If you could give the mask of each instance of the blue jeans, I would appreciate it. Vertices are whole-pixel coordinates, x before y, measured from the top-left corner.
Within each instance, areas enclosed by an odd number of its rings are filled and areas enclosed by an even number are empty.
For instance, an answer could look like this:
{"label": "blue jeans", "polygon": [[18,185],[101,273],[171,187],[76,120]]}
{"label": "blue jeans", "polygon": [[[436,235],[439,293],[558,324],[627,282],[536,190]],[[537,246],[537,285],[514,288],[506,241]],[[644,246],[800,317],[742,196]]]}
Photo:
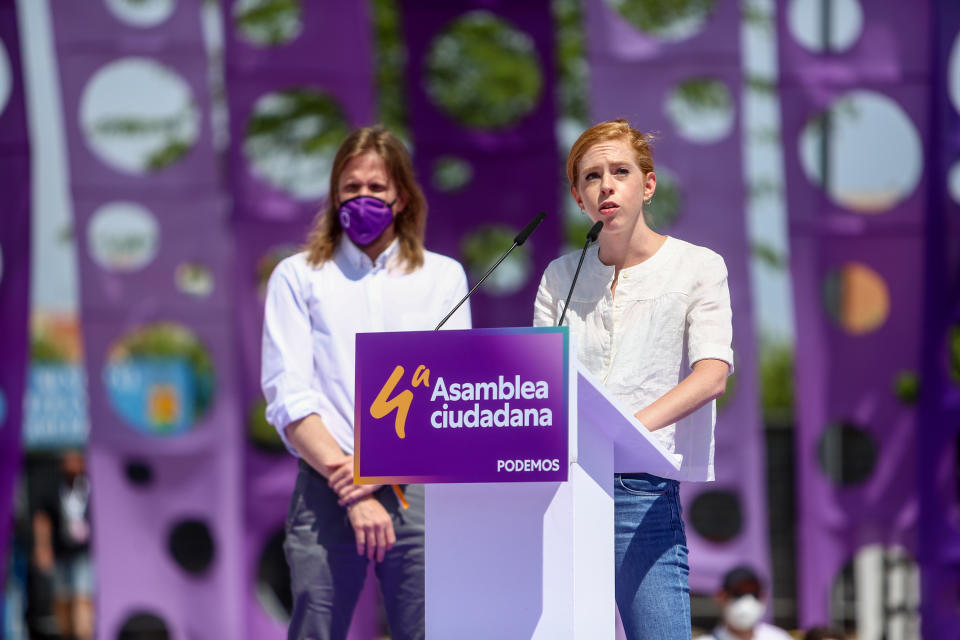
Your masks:
{"label": "blue jeans", "polygon": [[691,640],[688,552],[679,499],[677,482],[648,474],[615,474],[614,482],[615,514],[615,581],[616,601],[628,640]]}
{"label": "blue jeans", "polygon": [[[291,575],[293,610],[288,630],[289,640],[341,640],[345,638],[367,574],[367,557],[357,555],[355,536],[344,509],[337,504],[337,497],[320,474],[302,461],[287,520],[284,548]],[[407,485],[405,495],[410,507],[402,510],[392,490],[386,486],[374,494],[391,516],[397,540],[383,560],[375,565],[375,572],[380,583],[392,639],[397,640],[423,640],[425,634],[424,609],[424,490],[422,485]]]}

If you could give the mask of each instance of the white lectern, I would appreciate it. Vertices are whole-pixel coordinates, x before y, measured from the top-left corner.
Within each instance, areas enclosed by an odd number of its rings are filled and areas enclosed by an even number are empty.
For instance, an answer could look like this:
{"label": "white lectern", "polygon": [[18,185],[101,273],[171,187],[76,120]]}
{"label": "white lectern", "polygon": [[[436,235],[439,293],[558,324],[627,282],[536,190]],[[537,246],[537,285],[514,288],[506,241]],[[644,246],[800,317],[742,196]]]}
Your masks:
{"label": "white lectern", "polygon": [[427,640],[602,640],[615,638],[613,476],[615,468],[664,476],[674,476],[680,465],[630,413],[624,411],[595,378],[580,369],[570,394],[569,482],[460,484],[427,484],[426,489],[426,625]]}

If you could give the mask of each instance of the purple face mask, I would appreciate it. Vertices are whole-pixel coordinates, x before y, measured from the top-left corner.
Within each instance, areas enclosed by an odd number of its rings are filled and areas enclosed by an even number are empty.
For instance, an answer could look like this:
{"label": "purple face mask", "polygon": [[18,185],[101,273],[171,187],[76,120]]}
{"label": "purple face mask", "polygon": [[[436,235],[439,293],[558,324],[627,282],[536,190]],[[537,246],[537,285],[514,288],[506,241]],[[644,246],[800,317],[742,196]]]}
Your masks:
{"label": "purple face mask", "polygon": [[392,204],[373,196],[357,196],[343,202],[340,206],[338,214],[341,225],[347,235],[353,243],[359,246],[366,246],[373,242],[389,227],[393,220]]}

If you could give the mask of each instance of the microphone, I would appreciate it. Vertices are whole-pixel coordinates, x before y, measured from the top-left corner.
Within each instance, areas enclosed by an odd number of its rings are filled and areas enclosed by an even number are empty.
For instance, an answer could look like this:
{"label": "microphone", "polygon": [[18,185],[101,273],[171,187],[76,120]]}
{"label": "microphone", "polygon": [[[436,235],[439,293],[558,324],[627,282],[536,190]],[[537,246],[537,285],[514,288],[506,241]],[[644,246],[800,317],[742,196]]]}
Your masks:
{"label": "microphone", "polygon": [[[514,240],[514,246],[520,246],[524,243],[534,230],[542,221],[545,217],[546,213],[541,211],[525,228],[518,233]],[[512,246],[510,250],[514,249]]]}
{"label": "microphone", "polygon": [[587,233],[586,239],[571,285],[568,295],[565,302],[564,307],[557,326],[561,326],[565,317],[566,312],[584,259],[586,251],[590,244],[596,241],[604,223],[599,219]]}
{"label": "microphone", "polygon": [[494,265],[490,267],[477,283],[453,308],[439,323],[434,330],[439,330],[446,322],[459,308],[480,286],[485,280],[502,262],[515,248],[523,244],[545,217],[545,212],[541,211],[535,217],[526,227],[517,234],[511,246],[499,259]]}

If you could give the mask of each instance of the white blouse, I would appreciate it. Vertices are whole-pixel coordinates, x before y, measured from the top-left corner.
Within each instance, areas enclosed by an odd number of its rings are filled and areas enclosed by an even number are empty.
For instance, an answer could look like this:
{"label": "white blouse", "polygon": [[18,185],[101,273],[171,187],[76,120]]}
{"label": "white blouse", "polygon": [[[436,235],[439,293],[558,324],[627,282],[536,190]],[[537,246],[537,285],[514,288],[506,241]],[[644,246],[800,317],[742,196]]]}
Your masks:
{"label": "white blouse", "polygon": [[[646,407],[677,385],[697,360],[711,358],[726,361],[733,372],[732,317],[725,264],[721,256],[710,250],[669,236],[659,250],[644,262],[620,271],[615,297],[610,293],[615,269],[600,262],[598,245],[589,248],[564,321],[576,337],[572,342],[580,361],[632,414]],[[701,481],[714,480],[714,446],[715,402],[711,402],[677,422],[652,432],[682,464],[674,479]],[[551,262],[544,274],[535,300],[534,326],[556,326],[581,252],[573,252]]]}
{"label": "white blouse", "polygon": [[[311,413],[316,413],[344,452],[352,454],[354,443],[355,336],[360,332],[432,330],[467,291],[467,279],[462,267],[456,260],[431,252],[425,252],[423,267],[407,274],[397,258],[399,244],[395,241],[374,261],[344,237],[332,259],[316,267],[308,265],[305,251],[287,258],[276,267],[268,283],[262,343],[261,387],[267,401],[266,418],[277,430],[290,452],[297,455],[286,437],[285,427]],[[465,303],[445,325],[443,329],[467,329],[471,327],[469,303]]]}

